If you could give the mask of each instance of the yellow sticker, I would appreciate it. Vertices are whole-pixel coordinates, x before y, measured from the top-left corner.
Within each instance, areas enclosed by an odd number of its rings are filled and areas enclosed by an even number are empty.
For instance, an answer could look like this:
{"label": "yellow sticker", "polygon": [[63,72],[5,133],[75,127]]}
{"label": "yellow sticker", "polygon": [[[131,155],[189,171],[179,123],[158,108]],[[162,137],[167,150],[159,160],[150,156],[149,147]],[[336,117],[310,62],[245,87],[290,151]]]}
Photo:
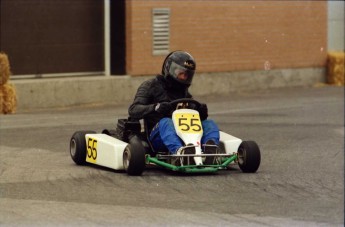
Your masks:
{"label": "yellow sticker", "polygon": [[178,113],[174,115],[174,119],[177,124],[178,130],[183,133],[203,133],[202,127],[200,119],[199,114],[185,113]]}
{"label": "yellow sticker", "polygon": [[97,157],[97,141],[96,139],[88,138],[86,146],[87,146],[87,152],[86,161],[92,163],[96,163]]}

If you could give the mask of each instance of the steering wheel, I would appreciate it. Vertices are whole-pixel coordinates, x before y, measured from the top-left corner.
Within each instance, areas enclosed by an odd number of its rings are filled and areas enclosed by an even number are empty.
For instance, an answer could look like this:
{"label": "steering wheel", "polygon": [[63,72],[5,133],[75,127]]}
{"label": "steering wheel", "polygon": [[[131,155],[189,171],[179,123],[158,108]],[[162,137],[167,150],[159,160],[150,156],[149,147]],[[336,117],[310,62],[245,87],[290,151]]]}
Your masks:
{"label": "steering wheel", "polygon": [[184,98],[180,99],[177,99],[170,102],[170,105],[175,109],[179,109],[179,104],[182,104],[180,108],[187,108],[191,109],[198,110],[201,105],[201,103],[193,99],[189,98]]}

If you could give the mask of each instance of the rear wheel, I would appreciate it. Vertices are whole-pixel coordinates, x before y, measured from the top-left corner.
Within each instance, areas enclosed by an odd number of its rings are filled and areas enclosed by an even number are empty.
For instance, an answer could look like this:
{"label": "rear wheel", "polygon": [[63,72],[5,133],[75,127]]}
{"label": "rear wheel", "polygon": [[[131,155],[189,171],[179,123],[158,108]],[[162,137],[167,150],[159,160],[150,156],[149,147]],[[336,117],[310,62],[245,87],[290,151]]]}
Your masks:
{"label": "rear wheel", "polygon": [[70,143],[70,154],[73,161],[78,165],[84,165],[86,162],[86,154],[87,156],[86,144],[85,135],[88,134],[94,134],[97,132],[91,131],[76,131],[71,138]]}
{"label": "rear wheel", "polygon": [[128,146],[125,149],[124,153],[123,154],[123,161],[124,167],[128,175],[141,175],[143,172],[145,168],[145,150],[144,146],[143,146],[140,138],[136,136],[135,136],[130,139]]}
{"label": "rear wheel", "polygon": [[261,159],[260,149],[259,148],[255,141],[243,141],[239,147],[238,152],[238,163],[241,170],[246,173],[253,173],[257,171],[260,165]]}

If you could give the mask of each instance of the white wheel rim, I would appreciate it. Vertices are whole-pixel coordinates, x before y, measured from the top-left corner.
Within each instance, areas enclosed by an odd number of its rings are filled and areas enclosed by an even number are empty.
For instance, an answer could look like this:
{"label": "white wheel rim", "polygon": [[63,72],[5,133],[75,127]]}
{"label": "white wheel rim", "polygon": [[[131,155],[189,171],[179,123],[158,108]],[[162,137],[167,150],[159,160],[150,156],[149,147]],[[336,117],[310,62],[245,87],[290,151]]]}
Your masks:
{"label": "white wheel rim", "polygon": [[70,153],[72,157],[74,157],[76,153],[76,143],[75,139],[72,139],[70,143]]}
{"label": "white wheel rim", "polygon": [[241,165],[243,165],[245,161],[245,149],[244,148],[240,148],[238,152],[238,163]]}
{"label": "white wheel rim", "polygon": [[127,169],[129,165],[130,157],[130,153],[127,147],[124,152],[123,159],[123,161],[125,169]]}

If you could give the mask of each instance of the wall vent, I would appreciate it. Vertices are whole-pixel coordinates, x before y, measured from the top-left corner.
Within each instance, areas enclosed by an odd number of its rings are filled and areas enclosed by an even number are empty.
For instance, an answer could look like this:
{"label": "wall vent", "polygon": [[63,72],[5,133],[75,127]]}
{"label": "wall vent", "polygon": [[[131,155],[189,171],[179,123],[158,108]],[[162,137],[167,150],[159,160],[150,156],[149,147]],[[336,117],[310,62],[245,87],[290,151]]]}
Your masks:
{"label": "wall vent", "polygon": [[152,23],[153,29],[152,27],[153,35],[153,55],[165,55],[169,53],[169,49],[170,29],[170,9],[166,8],[154,8],[152,12]]}

